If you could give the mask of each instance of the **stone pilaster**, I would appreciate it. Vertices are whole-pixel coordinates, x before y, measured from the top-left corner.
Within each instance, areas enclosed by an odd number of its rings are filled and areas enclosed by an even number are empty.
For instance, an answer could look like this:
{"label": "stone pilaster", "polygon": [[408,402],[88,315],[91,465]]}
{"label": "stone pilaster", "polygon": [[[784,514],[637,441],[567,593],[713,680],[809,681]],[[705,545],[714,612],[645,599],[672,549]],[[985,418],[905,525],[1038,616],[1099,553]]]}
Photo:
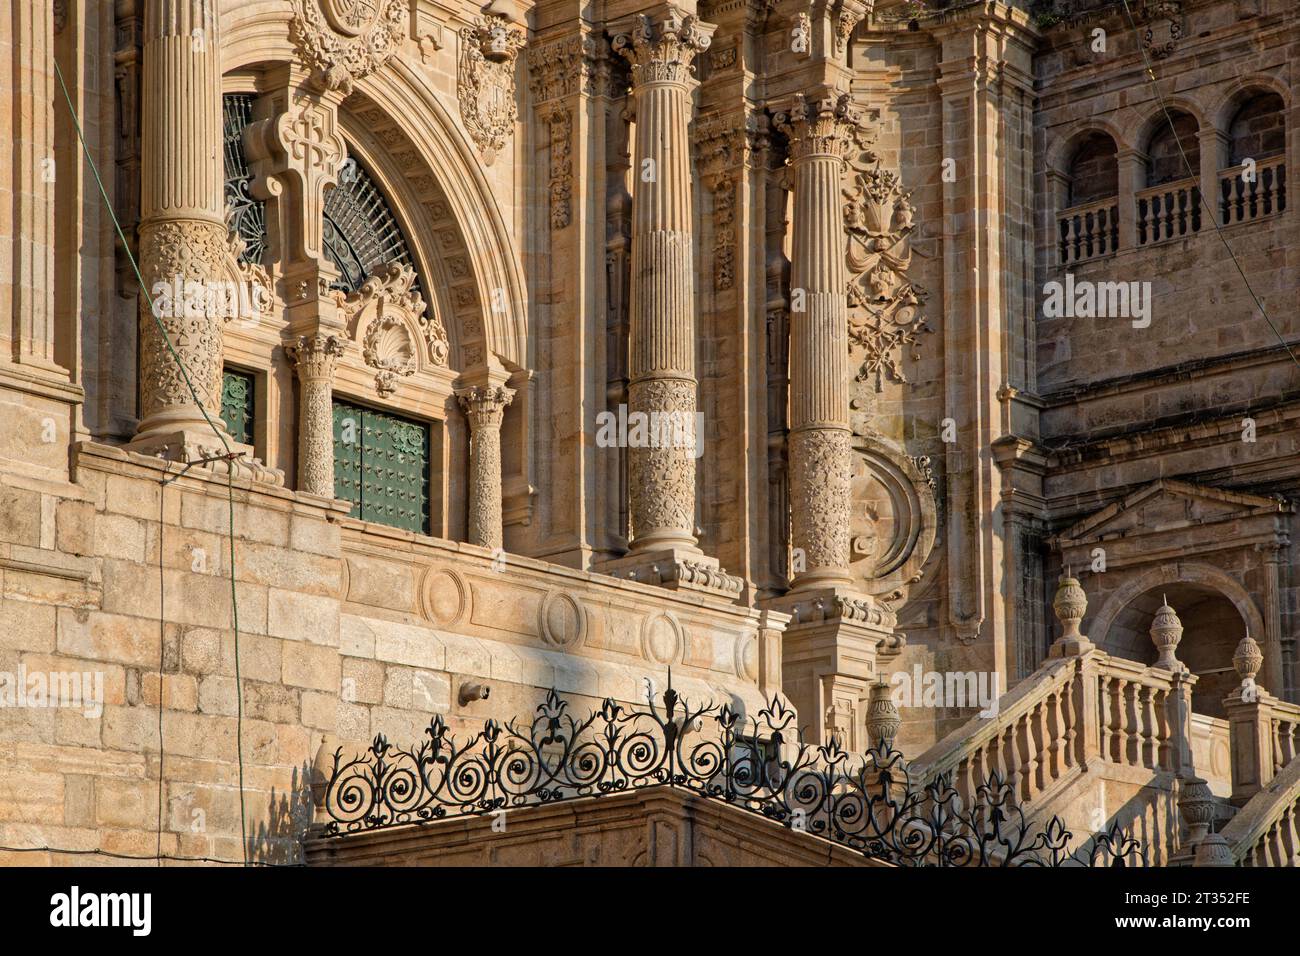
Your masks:
{"label": "stone pilaster", "polygon": [[[143,41],[143,99],[140,258],[145,287],[152,291],[159,282],[170,287],[179,278],[187,295],[225,278],[229,252],[225,222],[219,21],[216,0],[157,0],[146,7]],[[224,432],[219,413],[222,360],[222,321],[205,308],[186,308],[188,302],[156,301],[157,322],[142,295],[140,382],[142,417],[133,446],[142,451],[189,459],[223,451],[211,423]],[[174,358],[158,325],[166,332],[176,353]],[[178,359],[194,388],[193,394],[180,371]]]}
{"label": "stone pilaster", "polygon": [[468,509],[468,541],[472,544],[493,549],[503,547],[501,437],[500,432],[505,409],[513,401],[514,390],[502,385],[480,385],[457,391],[457,397],[469,423],[470,433],[470,483]]}
{"label": "stone pilaster", "polygon": [[856,117],[847,95],[821,89],[809,95],[796,95],[790,108],[777,114],[775,123],[788,137],[794,191],[789,360],[790,394],[789,427],[790,486],[796,590],[850,584],[850,517],[852,470],[851,424],[849,419],[847,278],[841,192],[844,155]]}
{"label": "stone pilaster", "polygon": [[[696,408],[695,337],[695,289],[692,238],[692,192],[688,130],[692,113],[690,68],[696,53],[708,47],[712,28],[670,6],[654,17],[639,14],[613,41],[614,48],[631,62],[636,127],[633,150],[633,200],[631,250],[631,349],[629,415],[663,416],[693,433]],[[631,549],[636,552],[678,549],[696,551],[694,448],[653,441],[651,447],[630,448]]]}
{"label": "stone pilaster", "polygon": [[333,414],[332,403],[333,376],[337,358],[343,353],[346,342],[342,337],[317,334],[300,337],[286,349],[296,366],[300,387],[298,422],[298,490],[329,498],[334,498]]}

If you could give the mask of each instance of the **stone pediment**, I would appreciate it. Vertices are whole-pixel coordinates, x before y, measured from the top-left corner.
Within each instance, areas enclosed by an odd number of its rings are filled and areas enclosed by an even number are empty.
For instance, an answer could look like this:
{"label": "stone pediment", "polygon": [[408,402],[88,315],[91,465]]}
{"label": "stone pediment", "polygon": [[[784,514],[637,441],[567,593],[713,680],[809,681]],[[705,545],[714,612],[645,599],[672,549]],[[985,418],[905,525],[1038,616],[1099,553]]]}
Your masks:
{"label": "stone pediment", "polygon": [[1160,479],[1115,502],[1072,526],[1056,538],[1062,548],[1110,539],[1135,537],[1238,520],[1244,518],[1283,513],[1289,510],[1284,502],[1260,495],[1225,490],[1169,479]]}

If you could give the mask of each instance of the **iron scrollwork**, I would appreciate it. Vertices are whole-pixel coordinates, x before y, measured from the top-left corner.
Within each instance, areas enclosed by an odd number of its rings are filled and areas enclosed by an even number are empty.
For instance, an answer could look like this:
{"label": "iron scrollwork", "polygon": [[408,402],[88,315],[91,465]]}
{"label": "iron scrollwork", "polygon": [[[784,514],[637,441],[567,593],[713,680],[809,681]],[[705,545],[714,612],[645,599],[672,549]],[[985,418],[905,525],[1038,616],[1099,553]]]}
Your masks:
{"label": "iron scrollwork", "polygon": [[528,723],[487,721],[483,730],[459,745],[441,716],[434,716],[422,742],[407,749],[396,748],[380,734],[366,751],[349,759],[337,748],[320,796],[321,832],[327,836],[483,814],[570,799],[598,797],[647,787],[672,786],[749,811],[888,863],[906,866],[1125,866],[1145,863],[1141,844],[1117,824],[1073,849],[1073,836],[1058,817],[1037,828],[1016,803],[1014,787],[994,773],[976,786],[974,800],[964,801],[946,774],[922,782],[886,739],[864,754],[851,755],[835,741],[823,746],[806,745],[794,724],[796,714],[778,697],[748,720],[729,705],[693,707],[669,686],[658,704],[648,695],[646,707],[629,707],[609,699],[583,720],[571,715],[568,702],[552,689]]}

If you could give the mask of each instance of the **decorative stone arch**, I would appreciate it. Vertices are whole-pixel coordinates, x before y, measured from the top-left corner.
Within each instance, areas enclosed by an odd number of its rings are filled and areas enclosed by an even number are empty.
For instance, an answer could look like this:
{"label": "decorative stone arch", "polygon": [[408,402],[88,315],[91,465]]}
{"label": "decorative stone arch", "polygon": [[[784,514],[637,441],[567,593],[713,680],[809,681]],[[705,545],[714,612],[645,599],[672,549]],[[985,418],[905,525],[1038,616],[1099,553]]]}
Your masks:
{"label": "decorative stone arch", "polygon": [[1176,95],[1164,99],[1164,110],[1157,100],[1133,107],[1122,124],[1124,141],[1137,150],[1145,151],[1154,135],[1167,124],[1166,114],[1186,113],[1195,120],[1200,131],[1213,127],[1208,121],[1209,114],[1203,104],[1187,96]]}
{"label": "decorative stone arch", "polygon": [[1198,562],[1179,561],[1155,566],[1130,579],[1108,596],[1101,608],[1085,629],[1096,642],[1101,643],[1119,615],[1131,602],[1152,589],[1173,584],[1198,584],[1217,591],[1233,604],[1252,634],[1262,637],[1266,632],[1263,615],[1248,591],[1237,581],[1225,572],[1211,565]]}
{"label": "decorative stone arch", "polygon": [[[1224,88],[1220,97],[1208,112],[1214,128],[1226,135],[1238,109],[1252,94],[1267,92],[1281,96],[1285,113],[1290,111],[1293,104],[1289,88],[1274,77],[1262,74],[1251,74],[1236,79]],[[1292,124],[1288,123],[1288,137]]]}
{"label": "decorative stone arch", "polygon": [[[353,99],[367,100],[390,117],[400,117],[424,169],[441,190],[464,249],[476,251],[469,261],[485,338],[484,366],[495,356],[510,369],[532,368],[527,322],[528,311],[520,257],[491,188],[482,171],[474,147],[416,66],[406,63],[398,51],[383,68],[359,80],[340,112],[348,113]],[[276,63],[297,63],[297,51],[288,37],[292,13],[288,3],[254,2],[226,6],[222,12],[223,70],[229,75]],[[399,208],[397,214],[410,223],[410,208]],[[421,263],[427,266],[433,259],[427,256]]]}
{"label": "decorative stone arch", "polygon": [[1065,177],[1069,176],[1071,163],[1078,148],[1085,140],[1098,133],[1107,135],[1114,141],[1118,153],[1132,147],[1130,141],[1124,137],[1119,127],[1110,120],[1098,117],[1094,117],[1079,125],[1071,125],[1065,135],[1058,136],[1049,144],[1046,154],[1046,166],[1049,172]]}

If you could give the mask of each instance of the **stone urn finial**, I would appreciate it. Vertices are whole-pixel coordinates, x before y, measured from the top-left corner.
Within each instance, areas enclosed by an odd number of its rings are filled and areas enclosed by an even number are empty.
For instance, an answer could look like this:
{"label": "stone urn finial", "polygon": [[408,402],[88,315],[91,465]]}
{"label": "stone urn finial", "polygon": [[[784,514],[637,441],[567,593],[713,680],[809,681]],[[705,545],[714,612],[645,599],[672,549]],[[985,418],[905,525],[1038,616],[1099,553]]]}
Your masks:
{"label": "stone urn finial", "polygon": [[873,748],[881,746],[882,742],[891,747],[901,724],[901,716],[892,696],[892,687],[882,679],[879,683],[871,685],[866,722],[868,746]]}
{"label": "stone urn finial", "polygon": [[1259,671],[1263,661],[1263,654],[1258,644],[1247,632],[1246,636],[1240,641],[1235,650],[1232,660],[1237,673],[1242,680],[1243,685],[1254,682],[1255,677]]}
{"label": "stone urn finial", "polygon": [[1181,621],[1175,611],[1168,603],[1166,597],[1162,594],[1162,606],[1157,610],[1150,627],[1150,637],[1159,654],[1155,667],[1171,671],[1181,671],[1186,669],[1184,665],[1176,659],[1175,652],[1184,631]]}
{"label": "stone urn finial", "polygon": [[1079,581],[1071,575],[1067,567],[1066,573],[1059,579],[1058,589],[1053,602],[1053,609],[1063,628],[1063,634],[1053,643],[1051,656],[1055,657],[1079,655],[1093,646],[1088,638],[1081,633],[1080,626],[1088,607],[1086,595]]}
{"label": "stone urn finial", "polygon": [[1203,841],[1209,833],[1215,818],[1216,801],[1206,781],[1202,778],[1195,776],[1181,778],[1177,807],[1189,832],[1187,846],[1194,847]]}

